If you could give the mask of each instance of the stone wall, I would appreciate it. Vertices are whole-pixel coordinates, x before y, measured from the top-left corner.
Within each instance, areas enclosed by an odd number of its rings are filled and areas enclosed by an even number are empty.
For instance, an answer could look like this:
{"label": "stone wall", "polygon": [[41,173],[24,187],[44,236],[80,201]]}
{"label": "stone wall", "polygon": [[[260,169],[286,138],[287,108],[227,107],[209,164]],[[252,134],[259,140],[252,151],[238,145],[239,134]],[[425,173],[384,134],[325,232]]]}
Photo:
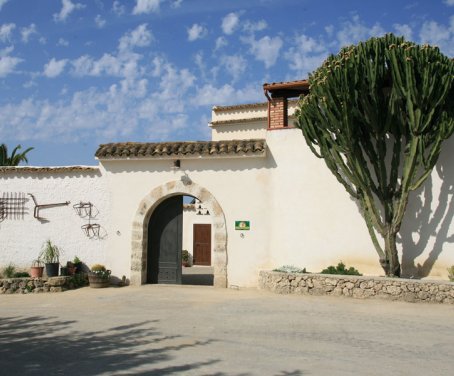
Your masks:
{"label": "stone wall", "polygon": [[282,294],[323,295],[345,296],[362,299],[367,298],[374,298],[412,302],[422,302],[454,304],[454,283],[450,282],[426,281],[419,280],[353,276],[339,275],[332,275],[288,273],[265,271],[259,272],[259,288]]}
{"label": "stone wall", "polygon": [[58,276],[60,277],[38,278],[16,278],[0,279],[0,294],[24,294],[33,293],[56,292],[62,292],[70,289],[74,289],[87,284],[86,277]]}

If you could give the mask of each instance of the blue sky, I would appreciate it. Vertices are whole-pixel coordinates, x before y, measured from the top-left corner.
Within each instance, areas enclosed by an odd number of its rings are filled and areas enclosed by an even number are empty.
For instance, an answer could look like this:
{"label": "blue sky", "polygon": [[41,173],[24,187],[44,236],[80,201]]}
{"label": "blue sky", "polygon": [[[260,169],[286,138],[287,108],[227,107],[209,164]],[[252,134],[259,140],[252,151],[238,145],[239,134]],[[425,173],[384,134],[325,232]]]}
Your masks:
{"label": "blue sky", "polygon": [[5,143],[11,148],[18,144],[36,147],[29,155],[30,165],[55,165],[96,164],[94,153],[100,143],[131,141],[147,142],[210,139],[208,125],[212,106],[265,101],[261,87],[262,83],[303,79],[331,53],[336,53],[342,46],[389,32],[405,36],[413,41],[438,45],[446,55],[454,57],[454,0],[370,0],[320,1],[304,0],[115,0],[0,0],[0,143]]}

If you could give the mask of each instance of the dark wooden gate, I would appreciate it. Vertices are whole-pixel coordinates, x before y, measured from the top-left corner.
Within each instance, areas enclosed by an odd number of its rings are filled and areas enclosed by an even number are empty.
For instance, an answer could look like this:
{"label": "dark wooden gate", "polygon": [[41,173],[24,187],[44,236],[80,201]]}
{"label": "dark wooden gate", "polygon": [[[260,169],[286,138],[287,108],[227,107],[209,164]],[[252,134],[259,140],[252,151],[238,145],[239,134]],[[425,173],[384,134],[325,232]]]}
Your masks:
{"label": "dark wooden gate", "polygon": [[193,250],[194,254],[193,257],[195,265],[204,265],[211,266],[211,224],[193,224]]}
{"label": "dark wooden gate", "polygon": [[167,199],[160,204],[154,211],[150,219],[148,227],[148,248],[147,271],[147,283],[173,284],[181,284],[181,262],[182,240],[182,224],[183,196],[175,196]]}

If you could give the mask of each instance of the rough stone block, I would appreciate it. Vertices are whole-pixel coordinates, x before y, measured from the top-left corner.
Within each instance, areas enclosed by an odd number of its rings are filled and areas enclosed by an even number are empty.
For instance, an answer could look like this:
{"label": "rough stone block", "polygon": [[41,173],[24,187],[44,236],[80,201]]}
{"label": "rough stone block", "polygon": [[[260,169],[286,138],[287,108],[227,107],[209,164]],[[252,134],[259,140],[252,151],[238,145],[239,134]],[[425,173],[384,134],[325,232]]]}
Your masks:
{"label": "rough stone block", "polygon": [[387,286],[386,291],[388,293],[394,296],[396,296],[402,293],[401,287],[393,285],[391,286]]}

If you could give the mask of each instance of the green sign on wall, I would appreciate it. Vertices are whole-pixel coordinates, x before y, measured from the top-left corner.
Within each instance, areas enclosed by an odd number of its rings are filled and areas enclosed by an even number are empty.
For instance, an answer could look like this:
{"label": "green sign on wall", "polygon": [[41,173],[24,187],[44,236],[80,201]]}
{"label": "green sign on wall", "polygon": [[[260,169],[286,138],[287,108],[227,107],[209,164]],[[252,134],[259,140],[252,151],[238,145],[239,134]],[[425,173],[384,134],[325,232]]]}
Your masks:
{"label": "green sign on wall", "polygon": [[250,230],[250,221],[235,221],[235,230]]}

